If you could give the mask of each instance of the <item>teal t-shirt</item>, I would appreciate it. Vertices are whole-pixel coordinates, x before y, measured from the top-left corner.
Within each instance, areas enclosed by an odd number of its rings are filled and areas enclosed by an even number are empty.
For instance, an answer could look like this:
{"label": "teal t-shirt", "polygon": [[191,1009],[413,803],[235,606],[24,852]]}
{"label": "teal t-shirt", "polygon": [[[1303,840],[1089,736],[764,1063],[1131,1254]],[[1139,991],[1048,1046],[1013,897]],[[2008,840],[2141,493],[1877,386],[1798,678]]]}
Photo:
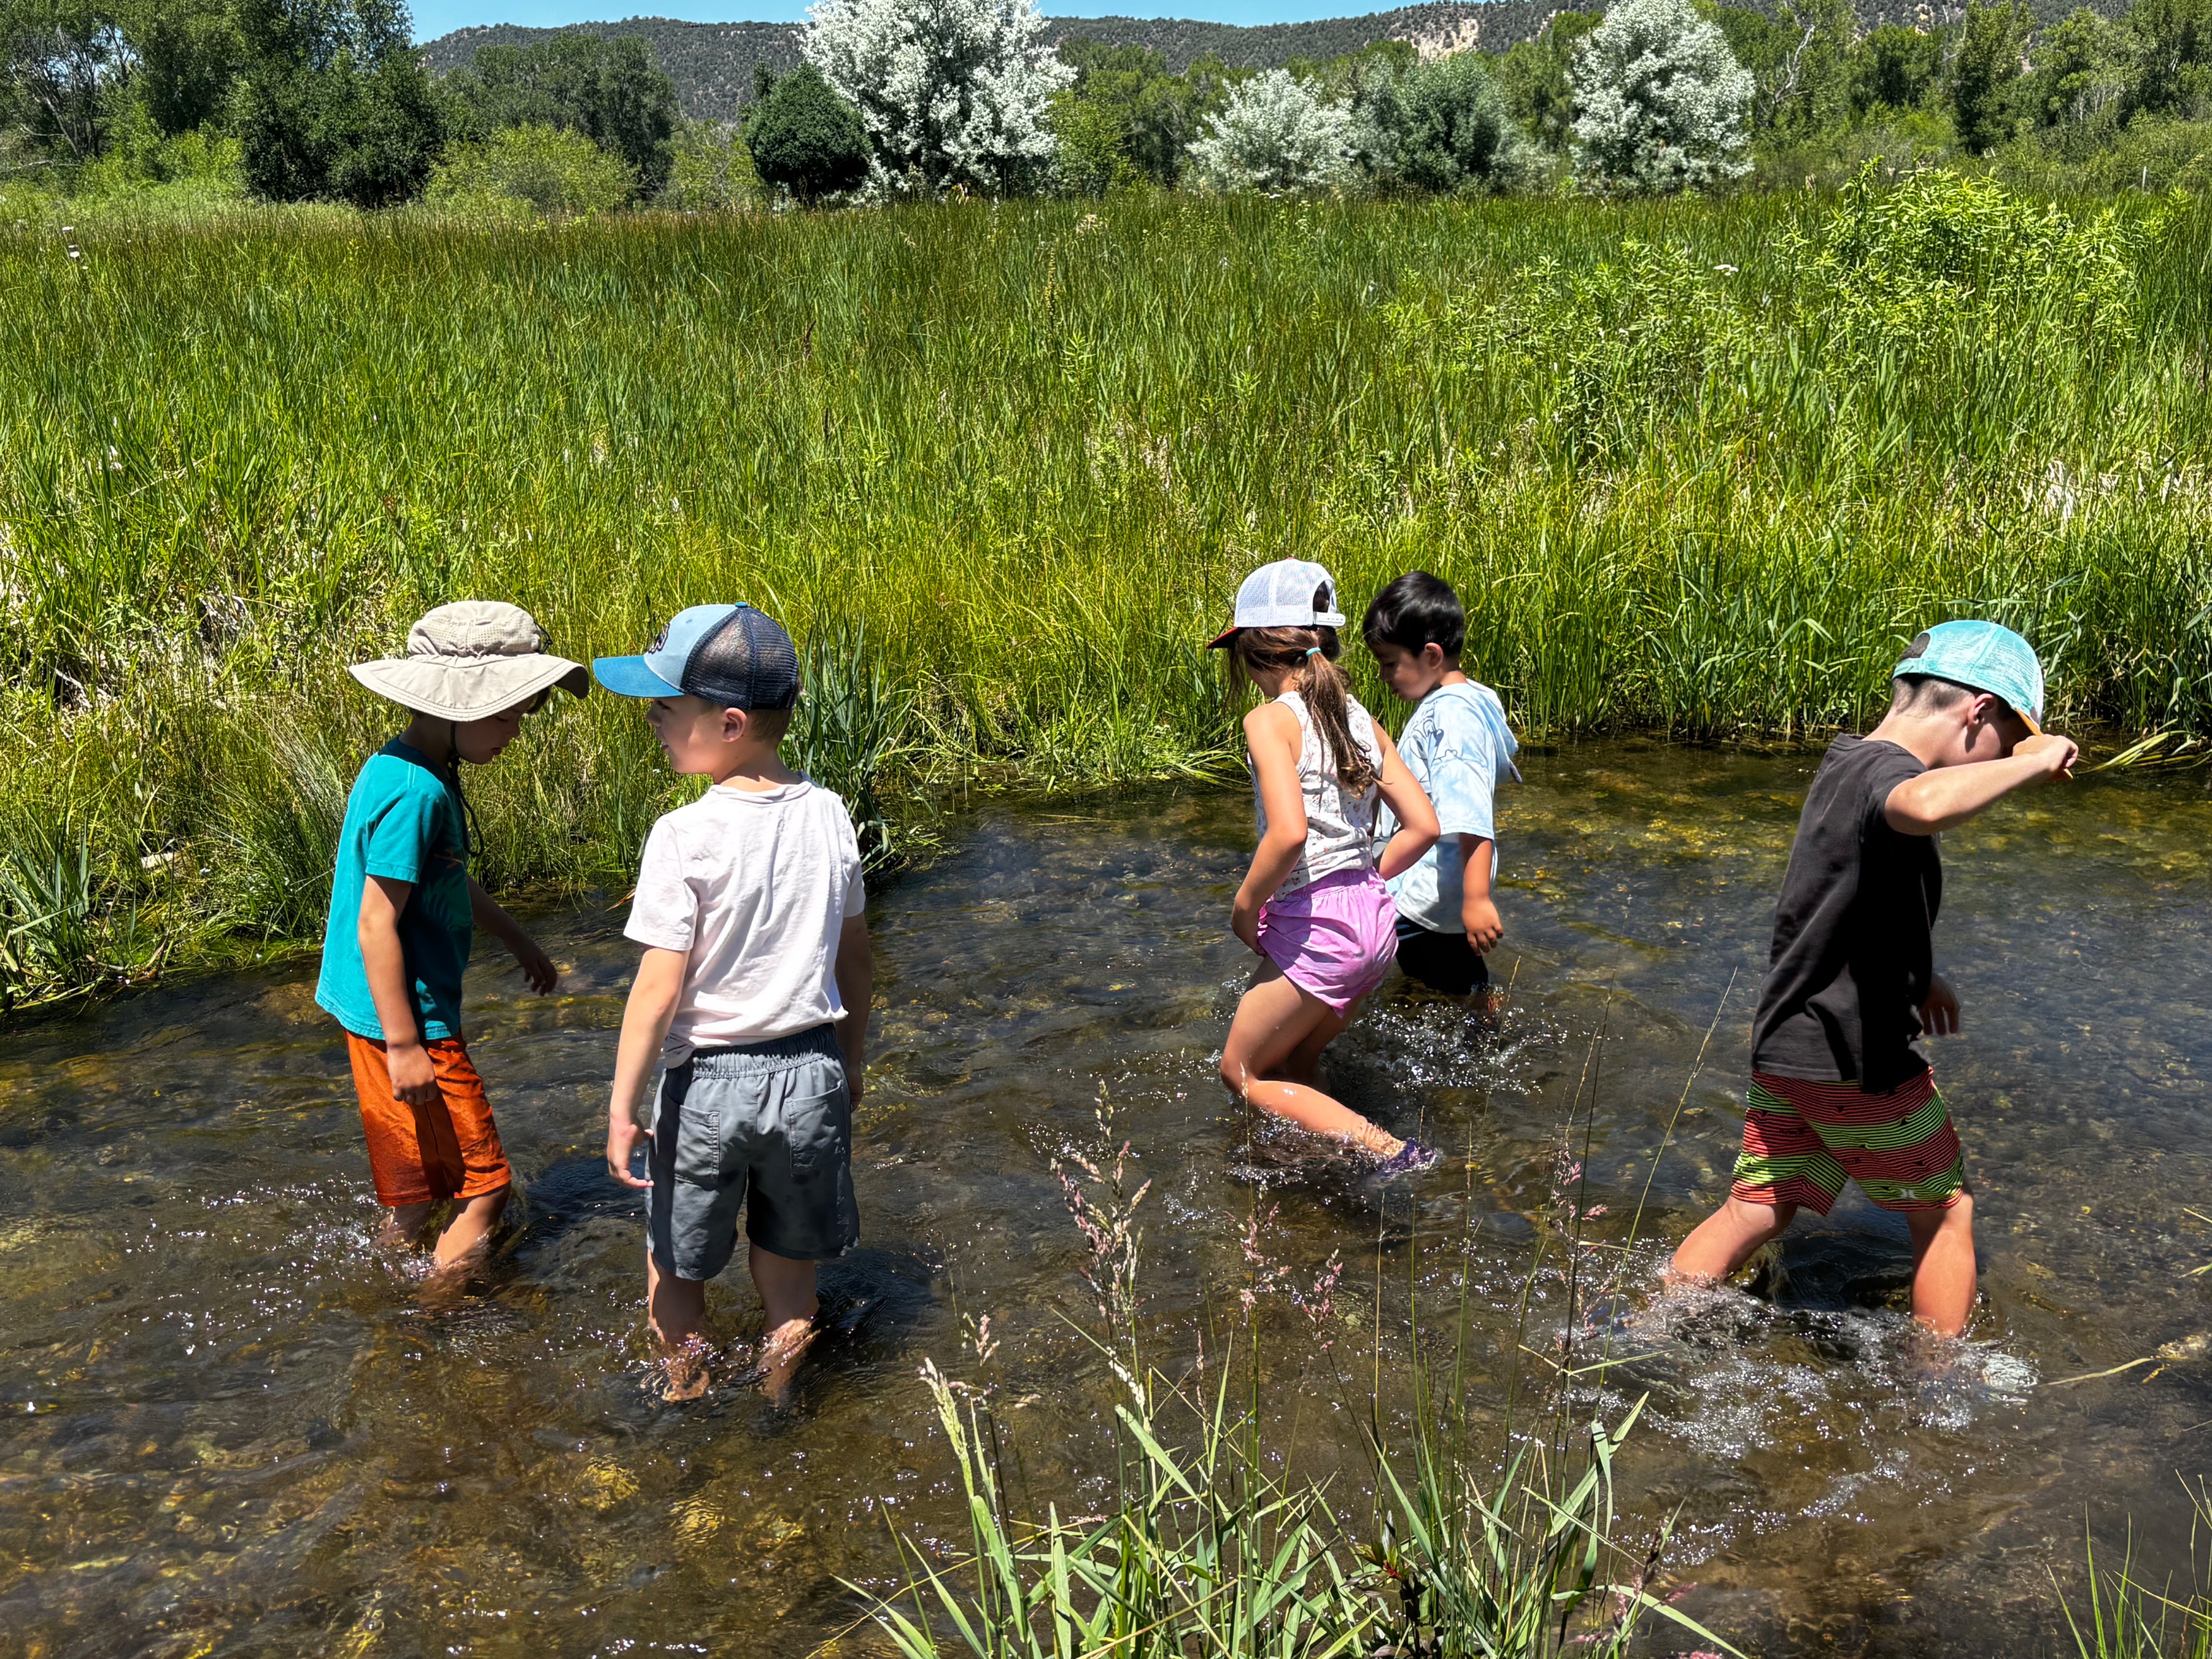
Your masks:
{"label": "teal t-shirt", "polygon": [[341,831],[316,1001],[350,1032],[379,1041],[386,1037],[368,984],[358,937],[359,914],[367,878],[372,875],[414,884],[414,891],[399,917],[398,933],[425,1042],[459,1036],[462,982],[472,944],[472,913],[468,881],[465,807],[456,785],[419,752],[396,738],[364,765],[353,787]]}

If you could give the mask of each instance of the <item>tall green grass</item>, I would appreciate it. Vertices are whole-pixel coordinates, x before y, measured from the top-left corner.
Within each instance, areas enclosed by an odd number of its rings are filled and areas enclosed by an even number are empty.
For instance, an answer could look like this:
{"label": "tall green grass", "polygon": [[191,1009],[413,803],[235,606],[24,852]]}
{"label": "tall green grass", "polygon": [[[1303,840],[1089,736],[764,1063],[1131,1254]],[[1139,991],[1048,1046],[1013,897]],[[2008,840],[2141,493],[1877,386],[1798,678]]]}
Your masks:
{"label": "tall green grass", "polygon": [[[1375,1486],[1366,1516],[1346,1512],[1352,1498],[1296,1471],[1304,1449],[1262,1431],[1266,1392],[1282,1384],[1260,1362],[1259,1302],[1286,1288],[1287,1270],[1264,1255],[1256,1212],[1243,1244],[1257,1287],[1243,1295],[1246,1326],[1225,1345],[1207,1345],[1171,1379],[1148,1352],[1139,1211],[1151,1183],[1130,1190],[1128,1154],[1102,1093],[1096,1148],[1055,1163],[1073,1219],[1090,1248],[1085,1273],[1098,1298],[1093,1341],[1115,1379],[1113,1489],[1097,1516],[1018,1510],[1006,1474],[1019,1463],[1018,1430],[994,1409],[994,1383],[951,1380],[931,1361],[921,1367],[966,1499],[969,1544],[960,1552],[901,1537],[907,1580],[901,1593],[872,1598],[871,1615],[904,1659],[1357,1659],[1388,1654],[1448,1659],[1624,1659],[1655,1626],[1668,1625],[1711,1648],[1736,1651],[1655,1592],[1673,1534],[1667,1525],[1638,1547],[1618,1539],[1613,1464],[1642,1410],[1577,1423],[1571,1369],[1559,1365],[1523,1392],[1516,1361],[1505,1417],[1489,1435],[1469,1431],[1473,1393],[1460,1352],[1438,1389],[1420,1352],[1390,1369],[1411,1368],[1414,1407],[1407,1429],[1386,1432],[1378,1333],[1375,1395],[1364,1403],[1374,1455]],[[1332,1301],[1341,1265],[1333,1260],[1309,1293],[1292,1292],[1318,1341],[1334,1325]],[[978,1379],[990,1376],[996,1344],[986,1319],[969,1328]],[[1566,1251],[1579,1253],[1578,1210],[1565,1210]],[[1551,1267],[1540,1248],[1528,1285]]]}
{"label": "tall green grass", "polygon": [[[738,594],[773,610],[805,645],[864,640],[890,804],[919,776],[977,765],[1048,784],[1218,768],[1233,755],[1233,700],[1201,648],[1246,568],[1291,551],[1330,562],[1352,604],[1413,565],[1448,575],[1468,599],[1471,662],[1527,724],[1554,731],[1807,732],[1859,718],[1901,642],[1931,618],[1972,611],[2015,620],[2045,648],[2059,719],[2212,731],[2212,208],[2145,204],[2060,222],[1984,185],[1941,179],[1911,196],[1713,204],[1275,204],[1178,198],[483,229],[347,217],[0,233],[0,849],[45,870],[58,823],[82,839],[97,922],[190,952],[216,934],[291,937],[308,927],[322,787],[391,726],[343,665],[398,647],[419,611],[456,597],[504,596],[532,607],[568,655],[634,649],[681,605]],[[629,705],[562,702],[476,785],[494,883],[574,884],[616,876],[672,793]],[[68,943],[16,983],[26,996],[82,981],[95,958]],[[0,896],[0,930],[37,929],[35,908]]]}

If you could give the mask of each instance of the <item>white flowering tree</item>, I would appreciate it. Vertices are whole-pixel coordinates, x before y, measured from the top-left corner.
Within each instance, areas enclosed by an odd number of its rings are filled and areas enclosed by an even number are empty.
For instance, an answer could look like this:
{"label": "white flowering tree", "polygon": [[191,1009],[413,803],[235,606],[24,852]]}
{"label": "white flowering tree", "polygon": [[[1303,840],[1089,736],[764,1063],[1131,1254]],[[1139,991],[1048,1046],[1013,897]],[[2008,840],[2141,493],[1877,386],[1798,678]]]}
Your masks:
{"label": "white flowering tree", "polygon": [[934,194],[958,186],[994,194],[1019,191],[1036,183],[1049,166],[1055,143],[1048,119],[1051,98],[1075,76],[1042,38],[1045,25],[1032,0],[817,0],[800,44],[805,55],[832,88],[860,110],[875,151],[870,185],[878,193],[908,191]]}
{"label": "white flowering tree", "polygon": [[1578,112],[1573,125],[1580,169],[1592,181],[1616,190],[1655,194],[1705,185],[1747,173],[1746,118],[1754,91],[1753,77],[1737,62],[1719,27],[1700,17],[1688,0],[1621,0],[1582,44],[1570,74]]}
{"label": "white flowering tree", "polygon": [[1323,101],[1304,82],[1279,68],[1232,87],[1224,107],[1209,119],[1206,132],[1188,147],[1201,181],[1209,188],[1229,191],[1286,191],[1328,188],[1349,183],[1354,177],[1351,149],[1352,117],[1348,108]]}

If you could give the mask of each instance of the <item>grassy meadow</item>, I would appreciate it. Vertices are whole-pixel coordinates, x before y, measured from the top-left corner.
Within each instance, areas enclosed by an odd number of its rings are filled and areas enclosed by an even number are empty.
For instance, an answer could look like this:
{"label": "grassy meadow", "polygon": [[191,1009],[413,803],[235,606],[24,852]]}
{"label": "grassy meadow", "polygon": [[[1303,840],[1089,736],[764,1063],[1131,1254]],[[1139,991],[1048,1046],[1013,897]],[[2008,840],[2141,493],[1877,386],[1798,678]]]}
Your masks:
{"label": "grassy meadow", "polygon": [[[1528,729],[1809,735],[1863,715],[1905,638],[1944,615],[1995,614],[2030,633],[2051,668],[2055,718],[2193,736],[2212,729],[2212,205],[2138,198],[2068,213],[1941,173],[1829,198],[1663,204],[1285,203],[1182,197],[495,228],[319,214],[0,233],[0,580],[7,665],[0,731],[0,971],[21,1002],[319,927],[330,843],[354,766],[395,721],[343,672],[354,659],[398,652],[415,614],[457,597],[507,597],[532,609],[568,656],[636,649],[677,607],[747,597],[790,624],[815,665],[809,757],[845,788],[880,782],[894,819],[960,774],[1047,787],[1231,765],[1235,699],[1201,645],[1251,564],[1293,551],[1331,564],[1355,610],[1390,574],[1419,565],[1457,582],[1472,613],[1468,658]],[[509,757],[471,780],[494,886],[574,886],[622,878],[652,817],[673,798],[634,706],[598,696],[537,717]]]}

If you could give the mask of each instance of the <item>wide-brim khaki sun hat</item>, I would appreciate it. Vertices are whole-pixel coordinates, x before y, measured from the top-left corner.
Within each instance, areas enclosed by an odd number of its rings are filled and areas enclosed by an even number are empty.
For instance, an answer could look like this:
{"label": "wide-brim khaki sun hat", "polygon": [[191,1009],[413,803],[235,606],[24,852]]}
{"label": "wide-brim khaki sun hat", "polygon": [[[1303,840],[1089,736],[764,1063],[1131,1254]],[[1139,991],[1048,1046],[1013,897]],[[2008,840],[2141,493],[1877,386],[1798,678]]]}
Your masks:
{"label": "wide-brim khaki sun hat", "polygon": [[468,599],[441,606],[423,615],[409,633],[406,656],[354,664],[349,672],[365,687],[410,710],[461,723],[495,715],[559,686],[580,697],[589,691],[589,674],[584,665],[546,653],[547,635],[528,612],[511,603]]}

